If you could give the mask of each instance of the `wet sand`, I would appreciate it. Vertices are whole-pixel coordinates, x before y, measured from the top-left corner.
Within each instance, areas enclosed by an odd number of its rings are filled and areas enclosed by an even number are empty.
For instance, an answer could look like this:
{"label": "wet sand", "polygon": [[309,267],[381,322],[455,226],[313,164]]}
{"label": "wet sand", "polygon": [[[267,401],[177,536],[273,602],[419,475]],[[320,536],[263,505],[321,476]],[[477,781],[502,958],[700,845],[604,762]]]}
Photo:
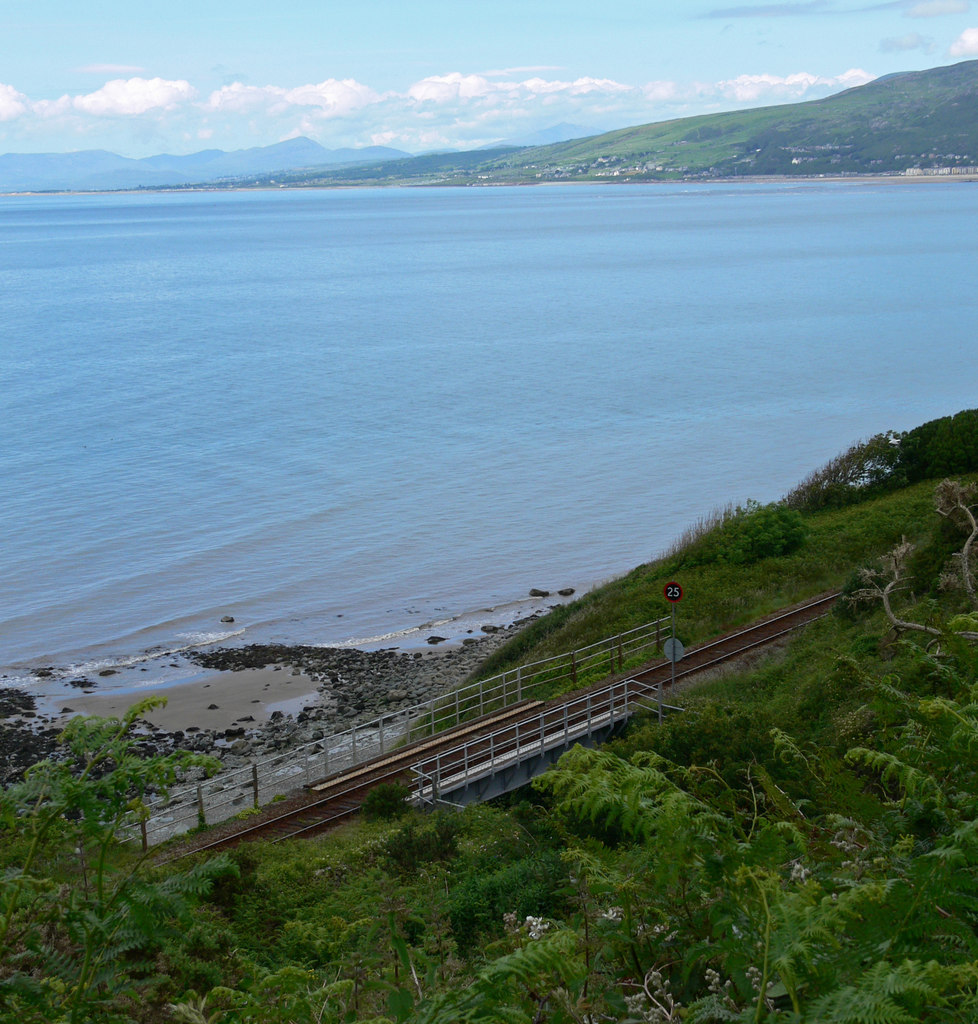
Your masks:
{"label": "wet sand", "polygon": [[317,701],[317,683],[305,674],[294,675],[291,668],[283,667],[208,673],[195,683],[136,690],[119,690],[69,695],[57,719],[66,723],[73,715],[122,716],[133,704],[148,697],[165,699],[166,705],[147,712],[142,718],[166,732],[183,731],[193,727],[219,731],[239,725],[255,726],[266,722],[275,710],[294,715],[307,705]]}

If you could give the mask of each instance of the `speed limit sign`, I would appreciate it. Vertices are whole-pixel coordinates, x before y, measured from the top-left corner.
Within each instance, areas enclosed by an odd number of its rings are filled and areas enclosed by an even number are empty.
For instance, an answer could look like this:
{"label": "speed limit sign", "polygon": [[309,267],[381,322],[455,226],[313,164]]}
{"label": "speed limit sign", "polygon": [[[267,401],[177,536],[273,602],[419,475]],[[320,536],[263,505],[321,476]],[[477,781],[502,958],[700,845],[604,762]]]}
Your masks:
{"label": "speed limit sign", "polygon": [[673,581],[666,584],[663,592],[667,601],[674,603],[679,602],[683,596],[683,591],[682,586],[678,583]]}

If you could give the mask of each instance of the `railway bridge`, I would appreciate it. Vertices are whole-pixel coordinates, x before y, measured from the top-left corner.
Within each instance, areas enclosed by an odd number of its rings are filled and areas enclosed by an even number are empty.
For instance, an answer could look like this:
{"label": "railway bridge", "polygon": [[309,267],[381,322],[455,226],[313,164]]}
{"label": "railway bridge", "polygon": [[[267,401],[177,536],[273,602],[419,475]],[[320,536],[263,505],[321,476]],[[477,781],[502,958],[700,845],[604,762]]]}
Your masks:
{"label": "railway bridge", "polygon": [[639,710],[674,712],[682,709],[664,702],[674,672],[677,685],[782,639],[829,612],[838,595],[832,592],[767,617],[746,627],[689,650],[678,667],[660,659],[587,688],[548,699],[521,699],[463,722],[457,710],[455,727],[412,741],[404,744],[314,782],[284,803],[267,806],[252,818],[225,822],[171,852],[166,859],[225,847],[253,839],[276,841],[318,834],[357,812],[371,788],[387,781],[408,783],[416,806],[459,805],[489,799],[523,785],[546,768],[575,743],[590,745],[601,742]]}

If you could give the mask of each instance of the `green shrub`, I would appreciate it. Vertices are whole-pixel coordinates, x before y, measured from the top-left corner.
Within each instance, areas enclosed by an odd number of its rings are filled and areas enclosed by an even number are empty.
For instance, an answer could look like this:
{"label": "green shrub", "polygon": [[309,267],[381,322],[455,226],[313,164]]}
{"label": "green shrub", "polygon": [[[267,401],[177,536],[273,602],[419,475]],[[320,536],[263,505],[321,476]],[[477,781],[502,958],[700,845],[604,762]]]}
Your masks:
{"label": "green shrub", "polygon": [[460,825],[456,814],[449,812],[437,812],[426,817],[419,815],[412,817],[384,842],[381,854],[383,862],[388,869],[403,875],[412,874],[428,863],[451,860],[457,854],[458,846],[457,842]]}
{"label": "green shrub", "polygon": [[558,916],[564,908],[563,892],[566,885],[565,871],[558,850],[547,850],[509,864],[494,873],[470,875],[452,891],[449,910],[453,933],[461,953],[465,956],[477,947],[481,938],[500,935],[503,929],[503,914],[514,913],[520,922],[528,915],[549,917]]}
{"label": "green shrub", "polygon": [[744,506],[738,506],[723,518],[719,525],[696,541],[681,557],[682,566],[687,567],[716,563],[735,565],[748,565],[765,558],[787,554],[800,547],[806,536],[804,520],[798,512],[776,503],[761,505],[755,501],[750,501]]}
{"label": "green shrub", "polygon": [[402,783],[392,783],[383,783],[370,790],[362,805],[363,814],[369,821],[384,820],[389,821],[401,817],[407,813],[409,809],[407,802],[412,790]]}
{"label": "green shrub", "polygon": [[910,483],[971,472],[978,470],[978,409],[971,409],[949,416],[930,421],[910,431],[903,437],[900,447],[900,468]]}
{"label": "green shrub", "polygon": [[793,509],[807,511],[843,507],[856,503],[883,491],[902,485],[906,482],[905,475],[898,470],[901,456],[900,435],[888,430],[852,446],[809,475],[784,498],[785,505]]}

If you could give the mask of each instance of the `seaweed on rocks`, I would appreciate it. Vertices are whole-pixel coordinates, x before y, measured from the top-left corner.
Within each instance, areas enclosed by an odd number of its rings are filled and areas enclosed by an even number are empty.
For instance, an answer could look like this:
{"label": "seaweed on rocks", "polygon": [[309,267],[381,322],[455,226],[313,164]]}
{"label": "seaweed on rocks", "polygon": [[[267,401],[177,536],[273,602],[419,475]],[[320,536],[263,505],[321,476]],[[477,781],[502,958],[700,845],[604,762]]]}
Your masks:
{"label": "seaweed on rocks", "polygon": [[48,757],[55,751],[60,729],[38,727],[36,717],[36,703],[33,697],[23,691],[14,689],[0,689],[0,786],[8,785],[20,779],[26,769],[35,763]]}

